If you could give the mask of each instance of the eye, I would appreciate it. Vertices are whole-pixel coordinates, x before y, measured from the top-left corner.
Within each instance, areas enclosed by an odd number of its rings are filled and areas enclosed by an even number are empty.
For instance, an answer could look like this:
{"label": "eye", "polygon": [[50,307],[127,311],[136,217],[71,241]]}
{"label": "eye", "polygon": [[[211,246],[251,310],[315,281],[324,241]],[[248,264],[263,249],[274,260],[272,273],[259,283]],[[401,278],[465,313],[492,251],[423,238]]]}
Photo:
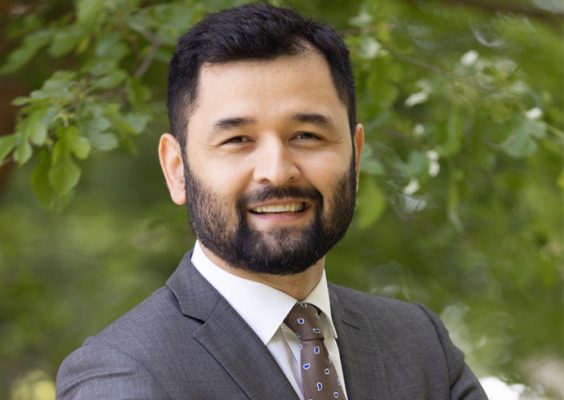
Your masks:
{"label": "eye", "polygon": [[295,137],[296,139],[303,140],[321,140],[321,137],[318,135],[314,133],[308,132],[299,132]]}
{"label": "eye", "polygon": [[250,142],[250,138],[243,136],[234,136],[224,141],[222,144],[242,144]]}

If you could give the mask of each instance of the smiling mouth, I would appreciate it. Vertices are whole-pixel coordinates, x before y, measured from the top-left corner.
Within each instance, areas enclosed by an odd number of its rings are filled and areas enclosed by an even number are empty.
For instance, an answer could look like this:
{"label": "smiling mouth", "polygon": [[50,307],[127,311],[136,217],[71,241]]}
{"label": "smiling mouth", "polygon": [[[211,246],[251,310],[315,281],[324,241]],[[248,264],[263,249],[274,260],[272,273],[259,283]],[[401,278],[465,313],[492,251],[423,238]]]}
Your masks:
{"label": "smiling mouth", "polygon": [[290,202],[292,203],[279,204],[267,205],[255,207],[250,209],[250,212],[257,214],[267,214],[290,213],[298,213],[303,212],[306,208],[305,202]]}

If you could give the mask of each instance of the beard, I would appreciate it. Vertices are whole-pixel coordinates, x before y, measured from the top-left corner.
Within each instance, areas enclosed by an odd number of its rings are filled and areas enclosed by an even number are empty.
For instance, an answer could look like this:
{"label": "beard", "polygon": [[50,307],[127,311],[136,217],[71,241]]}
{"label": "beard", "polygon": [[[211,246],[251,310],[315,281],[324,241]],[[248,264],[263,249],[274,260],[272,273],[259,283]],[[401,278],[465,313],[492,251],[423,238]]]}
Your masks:
{"label": "beard", "polygon": [[[186,185],[187,206],[193,231],[203,245],[231,266],[252,272],[279,275],[289,275],[303,272],[321,258],[343,237],[351,222],[354,213],[356,192],[356,177],[353,156],[349,170],[340,177],[331,194],[330,203],[331,207],[324,216],[324,199],[321,193],[312,186],[303,187],[299,186],[268,187],[242,195],[236,202],[235,206],[224,201],[204,184],[192,173],[186,160],[184,172]],[[313,219],[308,226],[301,228],[280,226],[266,231],[258,231],[249,225],[247,217],[250,204],[269,200],[289,198],[308,200],[312,203],[315,211]]]}

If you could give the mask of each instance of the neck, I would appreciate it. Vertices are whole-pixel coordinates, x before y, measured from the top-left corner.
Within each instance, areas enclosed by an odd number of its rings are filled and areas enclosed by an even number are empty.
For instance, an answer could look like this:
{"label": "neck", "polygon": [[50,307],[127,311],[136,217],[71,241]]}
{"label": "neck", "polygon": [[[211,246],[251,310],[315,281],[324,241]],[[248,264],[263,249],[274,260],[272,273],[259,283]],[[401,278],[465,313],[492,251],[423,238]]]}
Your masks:
{"label": "neck", "polygon": [[304,271],[300,273],[289,275],[275,275],[271,274],[254,272],[232,266],[216,255],[200,243],[203,251],[210,260],[219,267],[232,274],[240,277],[267,285],[284,292],[285,293],[300,301],[305,299],[311,292],[319,282],[323,273],[325,261],[325,256]]}

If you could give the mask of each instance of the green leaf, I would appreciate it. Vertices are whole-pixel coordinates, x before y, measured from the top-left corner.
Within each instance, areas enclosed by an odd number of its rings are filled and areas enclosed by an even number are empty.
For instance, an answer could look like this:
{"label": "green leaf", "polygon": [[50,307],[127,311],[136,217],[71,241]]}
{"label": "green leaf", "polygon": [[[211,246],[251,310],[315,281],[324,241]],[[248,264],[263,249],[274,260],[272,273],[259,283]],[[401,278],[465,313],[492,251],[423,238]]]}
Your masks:
{"label": "green leaf", "polygon": [[127,96],[128,100],[134,108],[138,110],[149,111],[148,100],[150,99],[151,93],[150,89],[142,84],[139,79],[134,78],[128,80],[127,89]]}
{"label": "green leaf", "polygon": [[115,87],[121,83],[126,79],[127,75],[126,71],[120,70],[114,70],[107,75],[95,80],[92,86],[99,89],[109,89]]}
{"label": "green leaf", "polygon": [[102,11],[106,7],[108,0],[94,0],[96,1],[88,0],[76,0],[77,15],[77,19],[79,23],[87,24],[92,22]]}
{"label": "green leaf", "polygon": [[506,101],[495,99],[497,100],[491,100],[486,102],[485,106],[487,111],[491,117],[494,122],[499,123],[505,123],[510,119],[512,114],[512,110],[507,106]]}
{"label": "green leaf", "polygon": [[12,100],[11,104],[15,106],[22,106],[26,104],[30,103],[31,99],[28,97],[17,97]]}
{"label": "green leaf", "polygon": [[544,138],[546,136],[547,128],[546,124],[542,121],[537,120],[525,119],[524,124],[525,124],[525,128],[531,135],[532,136],[538,139]]}
{"label": "green leaf", "polygon": [[[90,152],[91,147],[89,141],[85,137],[81,137],[76,127],[74,126],[70,126],[66,127],[58,128],[57,133],[60,141],[56,142],[65,148],[60,150],[64,152],[64,153],[73,154],[79,159],[83,159],[87,158]],[[59,155],[57,155],[56,162],[58,159]],[[55,156],[55,149],[54,154]]]}
{"label": "green leaf", "polygon": [[458,107],[452,107],[446,123],[446,139],[438,146],[437,150],[440,156],[447,158],[452,156],[458,153],[462,147],[464,131],[463,126],[463,119],[460,111]]}
{"label": "green leaf", "polygon": [[366,84],[368,89],[364,92],[371,97],[364,100],[374,104],[371,114],[376,112],[380,112],[390,107],[397,98],[399,94],[398,86],[395,84],[402,76],[401,68],[397,63],[393,63],[389,58],[377,57],[370,65],[370,72]]}
{"label": "green leaf", "polygon": [[10,134],[12,135],[8,135],[0,137],[0,163],[5,159],[10,152],[14,149],[16,145],[18,140],[18,136],[15,134]]}
{"label": "green leaf", "polygon": [[148,115],[137,113],[130,113],[124,116],[120,109],[119,104],[113,103],[109,103],[105,105],[105,113],[111,121],[116,134],[120,139],[123,144],[128,135],[137,135],[141,133],[149,119]]}
{"label": "green leaf", "polygon": [[117,63],[125,56],[130,53],[128,46],[122,41],[120,36],[115,32],[111,32],[103,35],[97,42],[95,49],[96,60],[100,61],[103,60],[111,60]]}
{"label": "green leaf", "polygon": [[108,151],[117,148],[119,143],[115,135],[110,133],[93,132],[89,137],[90,142],[92,146],[99,150],[104,151]]}
{"label": "green leaf", "polygon": [[412,177],[418,177],[423,174],[428,170],[428,166],[429,162],[428,158],[423,152],[417,151],[412,151],[409,156],[408,160],[405,166],[405,172],[407,176]]}
{"label": "green leaf", "polygon": [[522,116],[518,116],[513,119],[511,126],[511,133],[501,145],[502,150],[507,154],[515,158],[524,158],[536,153],[538,146],[536,139],[544,137],[546,131],[546,127],[542,122],[528,119]]}
{"label": "green leaf", "polygon": [[15,72],[31,60],[40,48],[48,44],[52,37],[53,32],[47,28],[33,33],[25,37],[25,38],[20,46],[10,53],[5,63],[0,68],[0,73],[4,74]]}
{"label": "green leaf", "polygon": [[82,67],[82,71],[87,72],[94,76],[100,76],[109,74],[117,68],[117,62],[114,60],[107,60],[91,59]]}
{"label": "green leaf", "polygon": [[[80,42],[88,33],[88,31],[84,25],[74,25],[73,26],[67,27],[60,30],[54,35],[53,40],[49,49],[49,54],[53,57],[60,57],[68,53],[78,46]],[[92,3],[96,3],[94,0]]]}
{"label": "green leaf", "polygon": [[71,192],[72,190],[77,184],[80,178],[81,170],[72,159],[71,154],[65,142],[65,138],[61,138],[56,143],[53,150],[51,167],[49,168],[48,179],[50,185],[59,195],[63,196]]}
{"label": "green leaf", "polygon": [[384,194],[377,184],[375,180],[370,177],[361,174],[359,185],[359,190],[357,198],[356,217],[356,222],[361,229],[365,229],[376,222],[381,217],[386,205],[386,199]]}
{"label": "green leaf", "polygon": [[140,113],[129,113],[125,115],[125,119],[131,128],[133,134],[137,135],[142,133],[146,126],[150,118],[149,115],[144,114]]}
{"label": "green leaf", "polygon": [[93,147],[99,150],[106,151],[111,150],[117,147],[119,143],[116,137],[113,133],[108,133],[107,130],[113,126],[110,121],[106,116],[104,107],[99,102],[91,102],[84,109],[85,111],[77,123],[79,132],[84,136],[88,138],[88,140]]}
{"label": "green leaf", "polygon": [[524,158],[531,155],[536,152],[538,146],[535,140],[525,131],[517,131],[512,134],[501,144],[501,148],[509,155],[516,158]]}
{"label": "green leaf", "polygon": [[49,184],[48,174],[51,164],[51,160],[49,152],[45,149],[40,149],[38,157],[38,161],[31,175],[31,187],[34,193],[45,208],[53,208],[54,194],[53,189]]}
{"label": "green leaf", "polygon": [[47,100],[58,99],[62,99],[68,96],[68,87],[76,76],[76,72],[70,71],[64,71],[60,70],[55,72],[43,85],[41,89],[32,92],[30,97],[34,100],[47,99]]}
{"label": "green leaf", "polygon": [[33,153],[32,147],[29,141],[21,136],[19,138],[19,142],[16,147],[14,153],[14,159],[20,166],[26,163],[31,157]]}
{"label": "green leaf", "polygon": [[47,130],[48,122],[47,117],[49,114],[49,109],[40,109],[30,114],[26,119],[22,132],[23,137],[30,140],[32,144],[39,145],[43,145],[47,138]]}

